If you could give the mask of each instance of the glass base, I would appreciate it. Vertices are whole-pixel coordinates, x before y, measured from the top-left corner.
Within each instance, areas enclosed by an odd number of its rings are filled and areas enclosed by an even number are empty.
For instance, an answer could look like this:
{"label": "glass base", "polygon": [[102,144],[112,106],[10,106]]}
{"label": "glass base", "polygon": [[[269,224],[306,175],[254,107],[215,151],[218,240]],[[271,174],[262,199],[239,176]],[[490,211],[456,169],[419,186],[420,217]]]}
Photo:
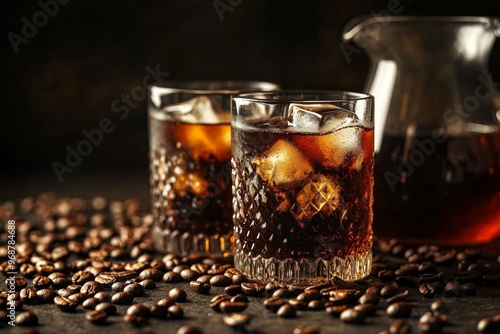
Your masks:
{"label": "glass base", "polygon": [[324,282],[336,276],[344,280],[348,281],[360,279],[370,274],[372,265],[372,251],[361,254],[339,258],[338,257],[328,261],[320,259],[316,260],[307,260],[305,259],[298,261],[290,259],[284,260],[280,260],[273,258],[264,258],[260,256],[254,257],[235,251],[234,256],[234,267],[244,273],[249,279],[266,282],[274,282],[286,284],[310,285]]}
{"label": "glass base", "polygon": [[205,255],[217,257],[227,257],[232,256],[233,238],[232,233],[225,235],[216,234],[214,235],[206,235],[202,233],[196,234],[192,234],[188,232],[181,233],[175,230],[173,231],[162,228],[160,226],[154,225],[152,229],[152,234],[155,248],[159,251],[164,252],[173,253],[180,256],[193,255]]}

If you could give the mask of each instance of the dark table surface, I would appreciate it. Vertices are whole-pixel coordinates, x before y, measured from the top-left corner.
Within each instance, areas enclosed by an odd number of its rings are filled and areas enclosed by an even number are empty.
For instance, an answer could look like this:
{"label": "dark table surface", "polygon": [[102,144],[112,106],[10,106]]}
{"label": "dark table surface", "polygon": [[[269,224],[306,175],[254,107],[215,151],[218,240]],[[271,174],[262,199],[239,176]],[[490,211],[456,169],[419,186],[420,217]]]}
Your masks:
{"label": "dark table surface", "polygon": [[[148,290],[146,296],[136,298],[135,302],[151,305],[164,298],[172,287],[182,287],[188,294],[187,302],[179,303],[184,309],[185,317],[179,320],[164,320],[150,319],[140,327],[134,327],[122,320],[128,306],[118,306],[118,314],[109,317],[106,325],[97,326],[85,320],[86,311],[79,307],[75,313],[62,313],[53,304],[39,305],[25,305],[25,309],[34,311],[39,316],[39,325],[35,327],[13,327],[0,323],[0,332],[25,333],[32,329],[42,333],[154,333],[174,333],[182,325],[191,324],[200,328],[206,333],[233,333],[238,332],[226,326],[222,321],[223,315],[209,308],[210,299],[223,291],[223,287],[213,287],[208,295],[201,295],[191,290],[188,283],[170,284],[159,282],[156,289]],[[10,200],[16,201],[26,196],[34,196],[46,191],[55,191],[58,196],[80,197],[88,199],[99,195],[110,199],[123,200],[130,197],[137,197],[147,209],[149,193],[148,177],[146,172],[129,172],[127,173],[101,173],[83,176],[68,176],[63,183],[59,183],[56,178],[13,179],[2,182],[0,193],[0,203]],[[246,312],[252,317],[246,332],[255,333],[292,333],[295,327],[301,325],[312,325],[320,327],[320,333],[378,333],[383,330],[387,330],[394,320],[385,315],[387,304],[382,298],[375,316],[367,318],[364,324],[360,325],[345,324],[323,311],[298,311],[296,318],[284,319],[265,309],[262,303],[266,296],[251,298]],[[488,286],[479,284],[477,294],[473,296],[448,297],[441,293],[432,298],[425,298],[418,291],[417,287],[399,287],[399,291],[410,289],[410,294],[406,300],[412,307],[412,312],[408,320],[412,327],[413,333],[417,333],[417,323],[421,315],[428,311],[432,300],[441,299],[446,303],[449,324],[443,328],[443,333],[476,333],[477,322],[483,317],[500,314],[500,286]],[[485,252],[492,255],[491,260],[495,263],[500,252],[500,239],[482,247]]]}

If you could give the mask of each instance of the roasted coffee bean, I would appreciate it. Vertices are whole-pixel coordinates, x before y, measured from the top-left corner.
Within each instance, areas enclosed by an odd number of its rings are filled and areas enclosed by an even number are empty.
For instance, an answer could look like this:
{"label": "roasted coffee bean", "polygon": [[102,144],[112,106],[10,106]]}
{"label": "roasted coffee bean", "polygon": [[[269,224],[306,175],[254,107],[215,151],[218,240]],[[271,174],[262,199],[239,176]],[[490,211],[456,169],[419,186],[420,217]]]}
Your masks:
{"label": "roasted coffee bean", "polygon": [[422,262],[418,267],[418,272],[423,274],[428,273],[437,273],[437,269],[438,269],[437,265],[435,263],[428,261],[424,261],[426,262]]}
{"label": "roasted coffee bean", "polygon": [[201,276],[199,273],[193,270],[189,269],[184,269],[179,273],[182,279],[187,282],[192,281],[194,281]]}
{"label": "roasted coffee bean", "polygon": [[405,318],[409,317],[411,313],[411,309],[410,305],[404,302],[396,302],[394,303],[389,305],[386,311],[386,314],[391,317],[398,318]]}
{"label": "roasted coffee bean", "polygon": [[68,297],[73,294],[73,293],[66,289],[58,289],[57,292],[58,295],[64,297]]}
{"label": "roasted coffee bean", "polygon": [[443,282],[454,281],[456,281],[462,284],[470,282],[471,283],[476,283],[480,281],[481,279],[481,273],[477,272],[462,271],[456,270],[450,270],[446,271],[443,271],[439,273],[438,274],[438,279]]}
{"label": "roasted coffee bean", "polygon": [[379,303],[380,299],[378,293],[372,293],[366,292],[366,293],[359,297],[359,303],[362,303],[360,304],[368,303],[376,305]]}
{"label": "roasted coffee bean", "polygon": [[210,280],[210,284],[214,286],[219,286],[226,287],[232,284],[232,279],[224,275],[214,275]]}
{"label": "roasted coffee bean", "polygon": [[289,304],[284,304],[279,308],[276,315],[282,318],[292,318],[296,316],[297,308]]}
{"label": "roasted coffee bean", "polygon": [[172,319],[179,319],[183,318],[184,314],[184,312],[183,308],[178,305],[172,305],[168,307],[167,312],[167,318]]}
{"label": "roasted coffee bean", "polygon": [[303,301],[304,303],[308,303],[313,300],[319,300],[323,298],[323,297],[319,290],[317,290],[311,289],[313,290],[304,291],[304,292],[299,294],[296,298]]}
{"label": "roasted coffee bean", "polygon": [[82,307],[83,309],[92,310],[94,310],[97,305],[102,302],[99,299],[92,297],[90,298],[89,298],[84,301],[83,300]]}
{"label": "roasted coffee bean", "polygon": [[20,267],[19,271],[21,275],[22,275],[25,277],[31,277],[35,275],[36,273],[36,268],[33,264],[29,263],[23,263]]}
{"label": "roasted coffee bean", "polygon": [[353,309],[355,309],[354,310],[363,312],[366,316],[371,316],[375,314],[377,309],[376,305],[369,303],[364,303],[356,305]]}
{"label": "roasted coffee bean", "polygon": [[377,275],[382,281],[389,281],[394,279],[396,275],[395,274],[392,270],[386,269],[382,269],[384,270],[379,271]]}
{"label": "roasted coffee bean", "polygon": [[98,299],[102,302],[110,302],[111,300],[111,296],[108,292],[102,291],[100,291],[93,296]]}
{"label": "roasted coffee bean", "polygon": [[478,322],[477,327],[477,332],[482,333],[497,333],[500,328],[500,322],[496,321],[492,318],[486,317],[487,318],[483,318]]}
{"label": "roasted coffee bean", "polygon": [[23,303],[28,304],[32,304],[36,303],[38,299],[37,292],[35,289],[31,288],[23,288],[20,292],[20,299]]}
{"label": "roasted coffee bean", "polygon": [[352,289],[338,289],[333,291],[330,291],[329,296],[330,294],[330,296],[328,300],[331,305],[339,305],[355,303],[359,298],[362,294],[362,290]]}
{"label": "roasted coffee bean", "polygon": [[5,286],[10,290],[20,291],[21,290],[27,286],[27,281],[25,278],[18,276],[13,276],[15,277],[10,277],[5,280]]}
{"label": "roasted coffee bean", "polygon": [[389,330],[390,334],[407,334],[412,332],[412,328],[410,324],[407,321],[403,320],[394,320],[390,325],[390,326]]}
{"label": "roasted coffee bean", "polygon": [[316,326],[311,325],[309,326],[305,326],[299,325],[293,329],[293,334],[319,334],[320,332],[320,328]]}
{"label": "roasted coffee bean", "polygon": [[152,305],[149,309],[149,313],[151,317],[159,319],[166,319],[167,317],[168,310],[168,306],[164,305],[160,305],[156,304],[157,305]]}
{"label": "roasted coffee bean", "polygon": [[431,310],[437,312],[442,312],[446,311],[446,305],[444,301],[440,300],[437,300],[433,302],[430,307]]}
{"label": "roasted coffee bean", "polygon": [[190,284],[190,288],[194,291],[201,294],[208,294],[211,289],[211,285],[209,284],[204,283],[196,281],[191,281]]}
{"label": "roasted coffee bean", "polygon": [[183,280],[179,273],[173,272],[174,271],[169,271],[163,275],[163,281],[167,283],[178,283],[182,281]]}
{"label": "roasted coffee bean", "polygon": [[242,294],[238,294],[234,296],[229,300],[232,302],[245,302],[245,303],[249,301],[248,297],[246,295]]}
{"label": "roasted coffee bean", "polygon": [[374,294],[379,295],[380,293],[380,288],[379,288],[375,286],[372,286],[368,288],[365,292],[365,294]]}
{"label": "roasted coffee bean", "polygon": [[351,308],[349,308],[345,310],[340,314],[340,319],[342,322],[354,324],[360,324],[364,322],[366,317],[364,313],[360,311],[355,310]]}
{"label": "roasted coffee bean", "polygon": [[287,298],[292,297],[298,295],[294,292],[287,289],[289,288],[280,288],[276,290],[272,293],[273,298],[274,297],[278,297]]}
{"label": "roasted coffee bean", "polygon": [[248,304],[244,302],[236,302],[226,301],[222,301],[219,306],[220,311],[224,313],[227,313],[240,312],[246,309]]}
{"label": "roasted coffee bean", "polygon": [[422,283],[433,283],[437,281],[438,281],[438,277],[436,274],[432,273],[426,273],[419,276],[419,282]]}
{"label": "roasted coffee bean", "polygon": [[150,314],[149,311],[149,307],[146,306],[142,304],[134,304],[129,307],[128,308],[126,312],[127,315],[131,315],[144,317],[148,318]]}
{"label": "roasted coffee bean", "polygon": [[72,284],[72,281],[66,277],[57,277],[51,280],[51,284],[54,289],[58,289],[65,288],[71,284]]}
{"label": "roasted coffee bean", "polygon": [[92,310],[94,311],[87,312],[85,316],[87,320],[95,324],[101,324],[105,323],[108,316],[108,315],[106,312],[97,310]]}
{"label": "roasted coffee bean", "polygon": [[123,291],[124,292],[119,292],[112,296],[112,302],[113,304],[122,305],[127,305],[132,303],[134,299],[134,295],[132,293]]}
{"label": "roasted coffee bean", "polygon": [[109,302],[103,302],[99,303],[95,306],[95,310],[102,311],[106,312],[108,315],[113,315],[117,313],[117,307],[113,304]]}
{"label": "roasted coffee bean", "polygon": [[210,284],[210,280],[213,276],[214,275],[210,275],[206,274],[207,275],[203,275],[197,278],[196,281],[201,282],[206,284]]}
{"label": "roasted coffee bean", "polygon": [[418,278],[413,276],[400,276],[396,278],[396,282],[400,285],[407,286],[414,286],[418,284],[419,282]]}
{"label": "roasted coffee bean", "polygon": [[103,286],[99,283],[95,281],[90,281],[85,283],[84,283],[80,291],[85,294],[92,297],[93,296],[97,293],[103,290]]}
{"label": "roasted coffee bean", "polygon": [[268,309],[273,312],[277,312],[277,311],[280,307],[286,303],[284,299],[280,297],[271,297],[265,300],[264,299],[263,305]]}
{"label": "roasted coffee bean", "polygon": [[125,266],[125,269],[128,271],[140,272],[141,271],[147,268],[148,268],[149,264],[146,262],[137,261],[135,262],[127,262]]}
{"label": "roasted coffee bean", "polygon": [[380,296],[384,298],[389,298],[397,294],[397,289],[394,285],[390,284],[386,285],[380,290]]}
{"label": "roasted coffee bean", "polygon": [[116,282],[112,284],[111,289],[114,292],[122,292],[123,290],[123,289],[128,285],[123,282]]}
{"label": "roasted coffee bean", "polygon": [[286,289],[286,286],[284,285],[272,282],[265,284],[265,292],[269,294],[270,295],[272,295],[276,290],[284,288]]}
{"label": "roasted coffee bean", "polygon": [[210,308],[218,312],[222,311],[220,309],[220,305],[222,302],[229,301],[229,297],[227,295],[223,294],[219,294],[211,299],[210,302]]}
{"label": "roasted coffee bean", "polygon": [[65,288],[72,294],[77,293],[79,293],[81,289],[81,285],[76,284],[72,284]]}
{"label": "roasted coffee bean", "polygon": [[243,293],[249,296],[256,296],[262,294],[265,290],[265,285],[260,283],[256,283],[246,282],[240,284],[243,291]]}
{"label": "roasted coffee bean", "polygon": [[288,302],[291,305],[297,308],[297,310],[302,310],[306,309],[307,305],[301,300],[295,299],[289,299]]}
{"label": "roasted coffee bean", "polygon": [[226,315],[224,315],[223,320],[224,322],[227,326],[235,328],[240,327],[248,323],[249,319],[249,315],[248,314],[239,312],[240,313],[233,313]]}
{"label": "roasted coffee bean", "polygon": [[156,282],[151,279],[147,279],[140,281],[139,284],[142,285],[144,289],[148,290],[155,289],[156,287]]}
{"label": "roasted coffee bean", "polygon": [[337,305],[333,306],[329,306],[326,308],[326,312],[331,315],[335,317],[339,317],[341,313],[349,308],[347,305]]}
{"label": "roasted coffee bean", "polygon": [[428,312],[427,312],[421,316],[418,323],[417,327],[420,333],[427,333],[431,334],[436,333],[441,333],[441,332],[443,325],[443,321],[441,316]]}
{"label": "roasted coffee bean", "polygon": [[175,305],[175,301],[173,300],[169,297],[165,297],[157,302],[157,305],[160,305],[168,307],[172,305]]}
{"label": "roasted coffee bean", "polygon": [[409,294],[409,290],[406,290],[402,292],[397,294],[386,300],[387,304],[391,304],[397,302],[402,301],[407,298],[407,297]]}
{"label": "roasted coffee bean", "polygon": [[224,288],[224,292],[230,296],[234,296],[243,292],[241,286],[239,285],[229,285]]}
{"label": "roasted coffee bean", "polygon": [[488,285],[499,285],[500,283],[500,274],[496,273],[486,273],[482,278],[483,281]]}
{"label": "roasted coffee bean", "polygon": [[111,271],[101,272],[97,275],[96,279],[97,281],[97,278],[101,278],[106,280],[110,280],[114,282],[124,282],[131,279],[136,278],[137,278],[137,271],[133,270],[125,270],[123,271]]}
{"label": "roasted coffee bean", "polygon": [[232,284],[239,285],[242,283],[248,282],[248,278],[242,274],[234,274],[236,275],[232,275],[231,280],[232,280]]}
{"label": "roasted coffee bean", "polygon": [[37,290],[38,303],[52,303],[57,295],[57,294],[54,290],[45,288],[46,289],[43,289]]}
{"label": "roasted coffee bean", "polygon": [[72,275],[72,282],[75,284],[79,284],[81,285],[87,282],[91,281],[95,279],[95,275],[92,273],[88,271],[79,271]]}
{"label": "roasted coffee bean", "polygon": [[438,292],[438,290],[435,284],[433,283],[424,283],[419,286],[419,292],[425,297],[431,297],[437,294]]}
{"label": "roasted coffee bean", "polygon": [[139,297],[143,295],[144,295],[144,287],[138,283],[135,282],[130,284],[126,285],[123,291],[131,293],[134,297]]}
{"label": "roasted coffee bean", "polygon": [[62,272],[56,271],[51,273],[47,276],[51,281],[57,278],[67,278],[66,274],[65,274]]}
{"label": "roasted coffee bean", "polygon": [[203,334],[203,332],[200,328],[190,325],[183,325],[177,329],[176,334]]}
{"label": "roasted coffee bean", "polygon": [[154,281],[154,282],[158,282],[162,280],[163,274],[160,270],[152,268],[147,268],[149,269],[144,269],[144,270],[140,272],[139,277],[140,280],[150,279]]}
{"label": "roasted coffee bean", "polygon": [[452,282],[448,282],[445,286],[445,294],[448,296],[460,296],[463,292],[463,285],[460,283],[456,281],[450,281]]}
{"label": "roasted coffee bean", "polygon": [[140,326],[144,324],[147,320],[147,318],[146,317],[133,315],[126,314],[123,319],[124,319],[124,321],[132,325],[136,326]]}
{"label": "roasted coffee bean", "polygon": [[71,312],[75,311],[75,310],[78,305],[78,303],[66,297],[56,296],[54,299],[54,303],[61,311],[66,312]]}
{"label": "roasted coffee bean", "polygon": [[168,292],[168,296],[173,300],[176,302],[182,302],[186,301],[187,297],[187,295],[185,291],[181,288],[173,288]]}
{"label": "roasted coffee bean", "polygon": [[472,283],[464,283],[462,289],[463,287],[463,293],[466,295],[475,295],[477,292],[477,286]]}
{"label": "roasted coffee bean", "polygon": [[66,297],[69,299],[79,304],[84,302],[82,301],[84,301],[89,298],[89,296],[83,293],[76,293]]}
{"label": "roasted coffee bean", "polygon": [[17,313],[15,317],[15,324],[19,326],[36,326],[38,323],[38,318],[36,314],[30,311],[22,311],[24,312]]}
{"label": "roasted coffee bean", "polygon": [[325,308],[325,303],[321,300],[313,299],[315,300],[311,300],[307,305],[307,309],[310,310],[324,310]]}

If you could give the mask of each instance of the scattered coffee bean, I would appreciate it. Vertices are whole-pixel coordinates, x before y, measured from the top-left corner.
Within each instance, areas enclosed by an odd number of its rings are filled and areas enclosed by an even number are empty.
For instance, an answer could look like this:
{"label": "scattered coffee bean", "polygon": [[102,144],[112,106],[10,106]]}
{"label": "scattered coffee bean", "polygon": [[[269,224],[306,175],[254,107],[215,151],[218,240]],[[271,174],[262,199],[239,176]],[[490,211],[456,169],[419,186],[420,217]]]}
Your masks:
{"label": "scattered coffee bean", "polygon": [[284,304],[279,308],[277,312],[277,316],[284,318],[292,318],[296,316],[297,308],[289,304]]}
{"label": "scattered coffee bean", "polygon": [[425,297],[431,297],[437,294],[438,292],[438,290],[435,284],[433,283],[424,283],[419,286],[419,292]]}
{"label": "scattered coffee bean", "polygon": [[362,303],[364,304],[359,304],[353,307],[354,310],[363,312],[366,316],[371,316],[375,314],[377,309],[376,305],[368,303]]}
{"label": "scattered coffee bean", "polygon": [[256,296],[262,294],[265,290],[265,285],[260,283],[243,282],[245,283],[241,283],[241,287],[244,294],[250,296]]}
{"label": "scattered coffee bean", "polygon": [[366,293],[359,297],[359,303],[362,303],[360,304],[368,303],[376,305],[379,303],[380,299],[378,293],[372,293],[366,292]]}
{"label": "scattered coffee bean", "polygon": [[457,281],[449,281],[445,286],[445,294],[448,296],[460,296],[463,292],[463,285]]}
{"label": "scattered coffee bean", "polygon": [[37,295],[39,304],[40,303],[53,303],[54,299],[57,295],[57,294],[54,290],[45,288],[43,289],[37,290]]}
{"label": "scattered coffee bean", "polygon": [[122,292],[127,285],[123,282],[116,282],[112,284],[111,289],[114,292]]}
{"label": "scattered coffee bean", "polygon": [[280,307],[286,303],[284,299],[280,297],[271,297],[265,300],[264,299],[263,305],[268,309],[273,312],[277,312]]}
{"label": "scattered coffee bean", "polygon": [[232,283],[236,285],[240,285],[242,283],[248,282],[248,278],[242,274],[236,274],[231,277],[232,281]]}
{"label": "scattered coffee bean", "polygon": [[396,302],[394,303],[389,305],[386,311],[386,314],[391,317],[398,318],[405,318],[409,317],[411,313],[411,309],[410,305],[404,302]]}
{"label": "scattered coffee bean", "polygon": [[476,330],[480,333],[497,333],[500,328],[500,322],[496,321],[492,318],[486,317],[487,318],[483,318],[478,322]]}
{"label": "scattered coffee bean", "polygon": [[178,283],[182,281],[183,280],[179,273],[173,272],[174,271],[169,271],[163,275],[163,281],[167,283]]}
{"label": "scattered coffee bean", "polygon": [[66,312],[74,312],[78,305],[78,302],[72,300],[66,297],[56,296],[54,299],[54,303],[61,311]]}
{"label": "scattered coffee bean", "polygon": [[430,307],[431,311],[440,312],[442,312],[446,311],[446,304],[441,300],[437,300],[433,302]]}
{"label": "scattered coffee bean", "polygon": [[407,297],[409,294],[409,290],[406,290],[402,292],[395,295],[391,297],[386,300],[387,304],[391,304],[397,302],[402,301],[407,298]]}
{"label": "scattered coffee bean", "polygon": [[73,273],[72,279],[71,279],[74,284],[80,284],[80,285],[93,280],[95,279],[95,275],[92,273],[88,271],[79,271],[74,274]]}
{"label": "scattered coffee bean", "polygon": [[134,282],[132,283],[131,283],[126,286],[125,287],[123,291],[131,293],[134,297],[139,297],[143,295],[144,295],[144,287],[138,283]]}
{"label": "scattered coffee bean", "polygon": [[220,311],[224,313],[227,313],[240,312],[246,309],[248,304],[244,302],[236,302],[226,301],[222,301],[219,306]]}
{"label": "scattered coffee bean", "polygon": [[380,296],[384,298],[389,298],[397,294],[397,289],[394,285],[390,284],[389,285],[385,285],[380,291]]}
{"label": "scattered coffee bean", "polygon": [[93,296],[97,293],[103,290],[103,286],[99,283],[95,281],[89,281],[85,283],[84,283],[80,291],[85,294],[92,297]]}
{"label": "scattered coffee bean", "polygon": [[134,295],[131,293],[123,291],[124,292],[119,292],[113,295],[112,298],[112,303],[118,305],[127,305],[132,303],[134,299]]}
{"label": "scattered coffee bean", "polygon": [[288,302],[291,305],[297,308],[297,310],[302,310],[306,309],[307,305],[301,300],[299,300],[295,298],[291,299],[289,299]]}
{"label": "scattered coffee bean", "polygon": [[95,324],[101,324],[105,323],[108,316],[108,315],[106,312],[97,310],[92,310],[94,311],[87,312],[85,316],[87,320]]}
{"label": "scattered coffee bean", "polygon": [[44,276],[38,276],[33,279],[33,286],[38,290],[49,288],[51,284],[51,280],[48,277]]}
{"label": "scattered coffee bean", "polygon": [[150,308],[142,304],[134,304],[127,308],[126,315],[130,315],[144,317],[148,318],[150,314],[149,312]]}
{"label": "scattered coffee bean", "polygon": [[193,270],[189,269],[184,269],[179,273],[182,279],[187,282],[192,281],[194,281],[201,276],[199,273]]}
{"label": "scattered coffee bean", "polygon": [[194,291],[201,294],[208,294],[211,289],[211,285],[197,281],[191,281],[190,284],[190,288]]}
{"label": "scattered coffee bean", "polygon": [[22,302],[28,304],[32,304],[36,303],[38,299],[37,292],[35,289],[31,288],[23,288],[20,292],[20,298]]}
{"label": "scattered coffee bean", "polygon": [[36,326],[38,323],[38,318],[36,314],[30,311],[24,311],[16,314],[15,319],[15,324],[19,326]]}
{"label": "scattered coffee bean", "polygon": [[232,313],[225,315],[224,314],[223,320],[224,322],[227,326],[235,328],[240,327],[248,323],[249,319],[249,315],[248,314],[239,312],[240,313]]}
{"label": "scattered coffee bean", "polygon": [[155,289],[156,287],[156,282],[151,279],[147,279],[140,281],[139,284],[142,285],[144,289],[148,290]]}
{"label": "scattered coffee bean", "polygon": [[214,275],[210,280],[210,284],[214,286],[217,286],[226,287],[232,284],[232,279],[224,275]]}
{"label": "scattered coffee bean", "polygon": [[477,292],[477,288],[475,284],[471,283],[464,283],[462,289],[463,287],[463,293],[466,295],[475,295]]}
{"label": "scattered coffee bean", "polygon": [[310,310],[324,310],[325,308],[325,303],[321,300],[313,299],[315,300],[311,300],[307,305],[307,309]]}
{"label": "scattered coffee bean", "polygon": [[101,302],[95,306],[95,310],[107,312],[106,313],[109,315],[113,315],[117,313],[117,308],[114,304],[107,302]]}
{"label": "scattered coffee bean", "polygon": [[5,280],[5,286],[10,290],[20,291],[21,290],[27,286],[27,280],[23,277],[17,276],[13,276],[15,277],[10,277]]}
{"label": "scattered coffee bean", "polygon": [[173,301],[178,302],[182,302],[186,301],[187,297],[187,295],[185,291],[181,288],[172,288],[168,293],[168,295]]}
{"label": "scattered coffee bean", "polygon": [[139,316],[127,314],[123,317],[124,321],[135,326],[140,326],[144,324],[147,320],[147,318],[142,316]]}
{"label": "scattered coffee bean", "polygon": [[222,311],[220,309],[220,305],[222,302],[229,301],[229,297],[227,295],[223,294],[219,294],[211,299],[210,302],[210,308],[218,312]]}
{"label": "scattered coffee bean", "polygon": [[110,302],[111,300],[111,296],[108,292],[102,291],[101,291],[97,293],[93,296],[102,302]]}
{"label": "scattered coffee bean", "polygon": [[92,297],[90,298],[89,298],[84,301],[83,300],[82,307],[83,309],[92,310],[94,310],[97,305],[101,302],[99,299]]}
{"label": "scattered coffee bean", "polygon": [[183,325],[177,329],[176,334],[203,334],[203,332],[200,328],[190,325]]}
{"label": "scattered coffee bean", "polygon": [[165,306],[168,307],[172,305],[175,305],[175,302],[169,297],[165,297],[157,302],[157,305]]}
{"label": "scattered coffee bean", "polygon": [[238,294],[234,296],[229,300],[232,302],[245,302],[245,303],[249,301],[248,297],[246,295],[242,294]]}
{"label": "scattered coffee bean", "polygon": [[295,334],[318,334],[320,333],[320,329],[319,327],[310,325],[311,326],[304,326],[300,325],[294,328],[292,333]]}
{"label": "scattered coffee bean", "polygon": [[354,324],[360,324],[364,322],[365,320],[365,315],[362,311],[358,311],[351,308],[349,308],[345,310],[340,314],[340,319],[342,322]]}
{"label": "scattered coffee bean", "polygon": [[184,314],[184,312],[183,308],[178,305],[172,305],[168,307],[167,312],[167,318],[172,319],[179,319],[183,318]]}
{"label": "scattered coffee bean", "polygon": [[234,296],[238,294],[241,294],[243,291],[240,285],[228,285],[230,286],[226,286],[224,290],[225,293],[231,296]]}
{"label": "scattered coffee bean", "polygon": [[161,281],[164,274],[159,270],[158,269],[150,268],[149,268],[142,271],[141,271],[138,277],[141,280],[151,279],[152,281],[157,282]]}
{"label": "scattered coffee bean", "polygon": [[333,306],[330,306],[326,308],[326,312],[331,315],[335,317],[339,317],[342,312],[349,308],[347,305],[337,305]]}
{"label": "scattered coffee bean", "polygon": [[407,321],[403,320],[396,320],[391,323],[390,328],[389,330],[390,334],[406,334],[411,333],[412,329],[410,324]]}

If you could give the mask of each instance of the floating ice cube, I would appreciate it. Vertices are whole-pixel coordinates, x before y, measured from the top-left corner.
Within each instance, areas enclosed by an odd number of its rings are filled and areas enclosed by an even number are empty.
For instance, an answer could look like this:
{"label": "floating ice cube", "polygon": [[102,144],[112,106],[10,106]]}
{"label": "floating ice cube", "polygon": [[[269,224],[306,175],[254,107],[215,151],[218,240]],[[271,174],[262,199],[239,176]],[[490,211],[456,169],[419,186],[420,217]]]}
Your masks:
{"label": "floating ice cube", "polygon": [[334,131],[337,128],[344,127],[350,124],[357,122],[357,117],[353,112],[341,108],[335,105],[329,104],[310,104],[306,105],[302,104],[296,104],[292,103],[289,107],[288,112],[288,126],[292,128],[291,130],[295,131],[319,133],[325,133]]}
{"label": "floating ice cube", "polygon": [[206,96],[197,96],[197,97],[175,104],[168,105],[162,109],[162,111],[169,114],[174,117],[174,119],[182,122],[191,123],[216,124],[222,121],[227,121],[226,119],[220,120],[215,110],[211,100]]}
{"label": "floating ice cube", "polygon": [[292,144],[282,139],[278,139],[262,156],[253,159],[252,164],[256,165],[256,170],[259,177],[271,187],[275,187],[284,188],[301,182],[306,179],[313,172],[313,168],[304,155]]}
{"label": "floating ice cube", "polygon": [[322,174],[318,174],[313,176],[309,182],[298,192],[296,199],[296,205],[293,213],[299,225],[303,228],[307,226],[315,215],[321,214],[325,217],[331,216],[336,209],[341,209],[342,203],[342,199],[340,195],[341,188],[338,181],[332,177],[328,178]]}
{"label": "floating ice cube", "polygon": [[229,125],[201,125],[181,124],[174,127],[174,138],[178,146],[189,149],[191,156],[195,159],[199,159],[201,158],[207,160],[212,158],[216,158],[220,161],[228,160],[231,156],[231,129]]}

